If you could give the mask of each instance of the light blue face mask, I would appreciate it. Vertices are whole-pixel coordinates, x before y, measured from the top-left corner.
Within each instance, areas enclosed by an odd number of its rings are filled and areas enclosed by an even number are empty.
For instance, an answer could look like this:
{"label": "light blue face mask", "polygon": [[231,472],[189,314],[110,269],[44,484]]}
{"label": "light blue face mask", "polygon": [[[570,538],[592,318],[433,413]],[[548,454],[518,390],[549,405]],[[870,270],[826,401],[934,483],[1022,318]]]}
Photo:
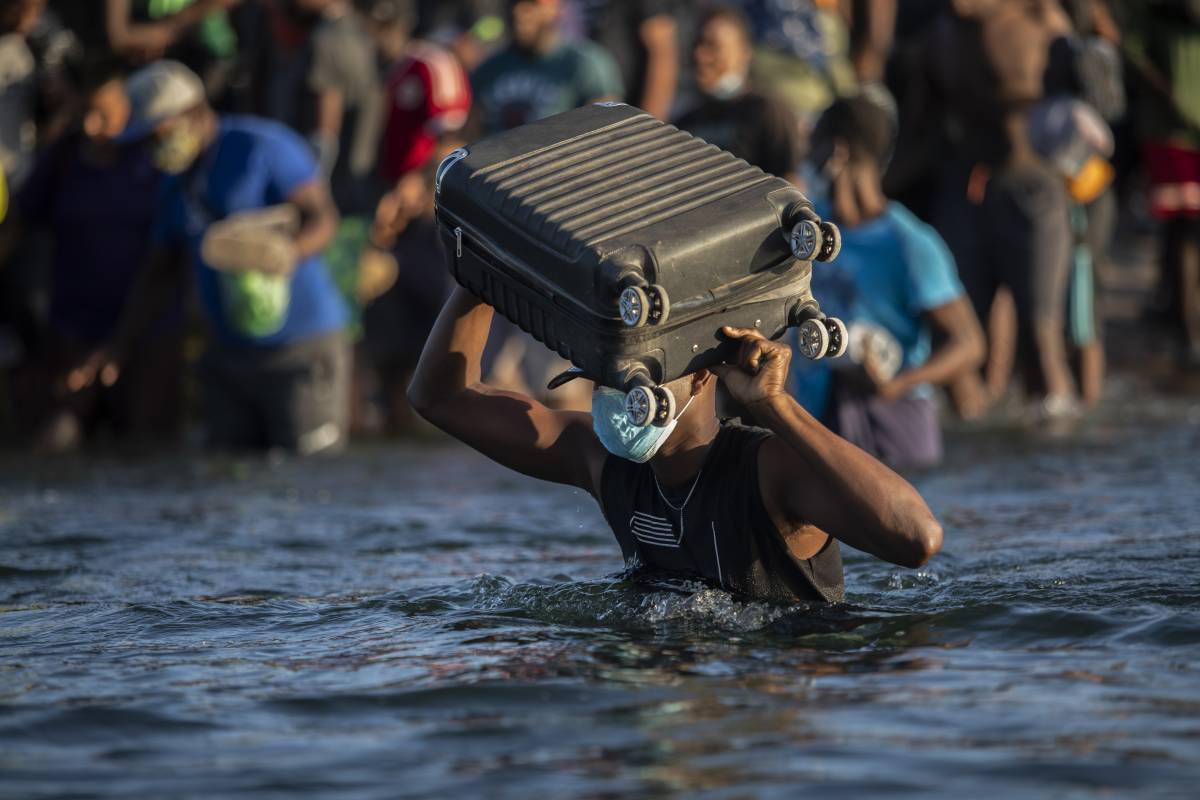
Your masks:
{"label": "light blue face mask", "polygon": [[644,463],[654,456],[669,437],[675,428],[678,420],[686,410],[693,398],[689,398],[684,406],[666,426],[660,427],[652,425],[638,427],[631,422],[625,409],[625,393],[606,387],[597,387],[593,393],[592,412],[594,431],[607,451],[616,456],[637,463]]}

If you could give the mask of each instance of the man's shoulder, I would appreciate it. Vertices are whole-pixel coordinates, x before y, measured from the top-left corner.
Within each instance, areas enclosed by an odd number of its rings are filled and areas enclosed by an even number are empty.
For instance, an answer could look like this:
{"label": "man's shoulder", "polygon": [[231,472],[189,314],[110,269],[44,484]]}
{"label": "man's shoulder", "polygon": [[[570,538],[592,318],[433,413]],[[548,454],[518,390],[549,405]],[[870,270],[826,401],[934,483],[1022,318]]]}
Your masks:
{"label": "man's shoulder", "polygon": [[471,73],[471,79],[473,83],[486,83],[492,81],[499,75],[511,69],[523,60],[511,45],[494,53],[478,65]]}
{"label": "man's shoulder", "polygon": [[282,122],[259,116],[234,114],[221,116],[220,135],[223,140],[240,142],[262,146],[271,146],[281,144],[291,144],[300,140],[299,135]]}

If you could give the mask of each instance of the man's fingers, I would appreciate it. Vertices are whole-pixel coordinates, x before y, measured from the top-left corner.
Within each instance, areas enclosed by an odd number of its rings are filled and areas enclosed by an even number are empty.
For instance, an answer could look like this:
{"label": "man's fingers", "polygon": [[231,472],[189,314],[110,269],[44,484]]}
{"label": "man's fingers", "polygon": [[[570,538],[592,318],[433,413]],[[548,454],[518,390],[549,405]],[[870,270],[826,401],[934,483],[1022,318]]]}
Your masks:
{"label": "man's fingers", "polygon": [[750,338],[763,339],[762,332],[754,328],[748,328],[728,326],[723,326],[721,329],[722,334],[731,339],[746,339]]}

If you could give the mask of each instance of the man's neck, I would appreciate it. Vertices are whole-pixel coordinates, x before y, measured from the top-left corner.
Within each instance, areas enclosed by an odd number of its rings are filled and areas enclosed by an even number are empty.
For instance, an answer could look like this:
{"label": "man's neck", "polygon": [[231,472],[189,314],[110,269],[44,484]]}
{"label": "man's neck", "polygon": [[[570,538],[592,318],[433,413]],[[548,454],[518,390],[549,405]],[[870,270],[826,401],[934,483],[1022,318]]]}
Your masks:
{"label": "man's neck", "polygon": [[710,447],[720,430],[720,423],[714,412],[703,416],[699,415],[685,428],[682,419],[668,440],[650,462],[652,468],[661,485],[674,487],[681,485],[694,478],[701,470]]}
{"label": "man's neck", "polygon": [[554,51],[558,46],[560,42],[560,34],[556,31],[545,33],[533,46],[528,48],[517,46],[517,50],[527,57],[533,59],[540,58]]}

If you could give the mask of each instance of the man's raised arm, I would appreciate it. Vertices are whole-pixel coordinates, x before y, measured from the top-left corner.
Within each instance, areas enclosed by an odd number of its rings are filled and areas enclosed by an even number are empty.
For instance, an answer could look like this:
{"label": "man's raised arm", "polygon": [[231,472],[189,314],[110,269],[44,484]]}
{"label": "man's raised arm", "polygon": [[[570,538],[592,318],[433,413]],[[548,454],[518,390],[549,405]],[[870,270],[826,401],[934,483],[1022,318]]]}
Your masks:
{"label": "man's raised arm", "polygon": [[540,479],[577,486],[598,495],[600,471],[607,453],[593,433],[590,414],[551,410],[534,399],[517,393],[497,390],[482,383],[481,360],[493,317],[493,309],[458,287],[446,303],[425,346],[407,394],[415,410],[429,422],[504,466]]}
{"label": "man's raised arm", "polygon": [[908,481],[865,452],[828,430],[803,409],[785,390],[791,351],[786,345],[764,339],[756,330],[725,328],[726,335],[741,342],[737,364],[713,367],[731,393],[777,436],[763,445],[759,460],[763,498],[769,512],[795,526],[818,529],[852,547],[905,567],[919,567],[941,549],[943,530],[918,492]]}

